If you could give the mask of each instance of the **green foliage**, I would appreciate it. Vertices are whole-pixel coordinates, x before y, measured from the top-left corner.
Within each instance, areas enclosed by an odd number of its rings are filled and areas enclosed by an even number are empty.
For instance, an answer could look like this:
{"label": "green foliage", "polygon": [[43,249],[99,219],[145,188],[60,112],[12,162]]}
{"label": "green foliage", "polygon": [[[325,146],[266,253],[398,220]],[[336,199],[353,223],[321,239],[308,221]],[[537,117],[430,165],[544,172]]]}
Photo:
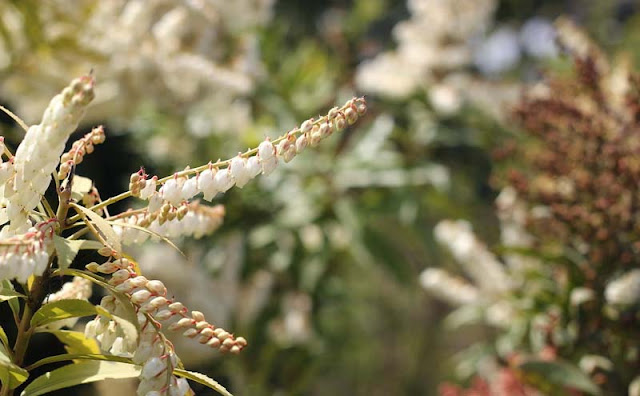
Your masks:
{"label": "green foliage", "polygon": [[53,370],[46,373],[33,380],[22,392],[20,396],[39,396],[60,389],[80,384],[90,383],[107,379],[115,379],[132,378],[137,377],[140,373],[140,369],[132,364],[110,361],[82,361]]}
{"label": "green foliage", "polygon": [[36,312],[31,319],[31,326],[34,327],[42,326],[60,320],[71,318],[95,315],[99,313],[99,307],[97,307],[85,300],[60,300],[45,305]]}
{"label": "green foliage", "polygon": [[3,387],[6,387],[10,389],[14,389],[28,379],[29,375],[28,371],[15,364],[11,361],[11,357],[4,344],[0,346],[0,381]]}
{"label": "green foliage", "polygon": [[518,365],[518,369],[522,370],[526,378],[530,383],[539,385],[542,389],[546,389],[551,394],[565,394],[566,389],[573,389],[581,391],[591,395],[602,395],[601,391],[584,372],[571,363],[560,360],[550,361],[532,360],[528,360]]}

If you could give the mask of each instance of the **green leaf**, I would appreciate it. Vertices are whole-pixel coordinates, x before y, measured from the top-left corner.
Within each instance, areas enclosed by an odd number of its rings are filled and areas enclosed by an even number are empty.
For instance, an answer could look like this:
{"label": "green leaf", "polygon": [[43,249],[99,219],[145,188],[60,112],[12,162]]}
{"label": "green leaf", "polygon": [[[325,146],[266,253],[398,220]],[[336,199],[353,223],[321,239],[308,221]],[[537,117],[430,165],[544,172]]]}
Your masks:
{"label": "green leaf", "polygon": [[9,348],[9,343],[8,338],[4,330],[0,325],[0,341],[2,342],[2,346],[6,347],[4,348]]}
{"label": "green leaf", "polygon": [[14,290],[12,285],[11,285],[10,281],[6,280],[5,279],[0,287],[0,302],[6,301],[9,300],[16,298],[22,298],[26,299],[26,296]]}
{"label": "green leaf", "polygon": [[110,225],[109,222],[94,212],[82,206],[72,203],[71,206],[82,213],[83,217],[88,218],[102,235],[105,241],[109,244],[110,248],[119,252],[122,250],[122,247],[118,236]]}
{"label": "green leaf", "polygon": [[189,371],[180,369],[174,369],[173,373],[178,376],[183,377],[206,386],[216,391],[220,394],[226,396],[234,396],[216,381],[209,377],[203,374],[196,372]]}
{"label": "green leaf", "polygon": [[535,384],[548,384],[558,386],[562,388],[569,388],[582,391],[592,395],[601,395],[601,390],[591,380],[585,373],[571,363],[559,360],[553,361],[529,360],[519,365],[518,368],[526,375],[528,382]]}
{"label": "green leaf", "polygon": [[99,381],[106,379],[117,379],[138,377],[140,369],[134,365],[119,362],[97,361],[78,362],[46,373],[37,378],[26,387],[21,394],[21,396],[36,396],[46,394],[52,391],[77,385]]}
{"label": "green leaf", "polygon": [[59,320],[76,317],[96,315],[98,312],[96,306],[85,300],[72,299],[57,301],[43,305],[33,316],[31,320],[31,326],[33,327],[42,326]]}
{"label": "green leaf", "polygon": [[42,359],[30,365],[26,368],[29,372],[36,368],[44,365],[54,363],[72,360],[77,363],[79,361],[85,360],[104,361],[119,362],[134,365],[131,358],[112,355],[107,355],[99,353],[81,353],[77,354],[66,354],[50,356]]}
{"label": "green leaf", "polygon": [[[114,320],[123,326],[122,328],[128,338],[133,342],[137,341],[137,337],[140,332],[139,324],[135,308],[128,297],[123,293],[118,291],[111,285],[105,282],[96,275],[86,271],[69,268],[59,272],[60,274],[78,276],[85,278],[110,291],[113,296],[117,299],[120,304],[121,311],[121,315],[117,316],[111,314],[103,310],[99,307],[96,308],[100,313]],[[125,321],[133,325],[133,328],[121,322]],[[136,332],[132,332],[134,328]]]}
{"label": "green leaf", "polygon": [[86,193],[90,192],[93,186],[93,181],[88,178],[76,175],[75,174],[73,178],[72,193],[72,197],[77,201],[82,201],[82,199]]}
{"label": "green leaf", "polygon": [[85,337],[84,333],[75,331],[65,330],[57,330],[53,331],[47,331],[57,337],[65,346],[65,348],[69,354],[96,354],[100,352],[99,347],[95,339]]}
{"label": "green leaf", "polygon": [[54,235],[54,244],[58,258],[58,267],[64,269],[69,267],[80,250],[85,249],[99,249],[104,246],[98,241],[82,240],[68,240],[57,235]]}
{"label": "green leaf", "polygon": [[7,351],[3,344],[0,348],[0,382],[2,382],[3,386],[8,386],[10,390],[17,387],[21,384],[27,379],[29,374],[27,371],[11,362],[11,359]]}

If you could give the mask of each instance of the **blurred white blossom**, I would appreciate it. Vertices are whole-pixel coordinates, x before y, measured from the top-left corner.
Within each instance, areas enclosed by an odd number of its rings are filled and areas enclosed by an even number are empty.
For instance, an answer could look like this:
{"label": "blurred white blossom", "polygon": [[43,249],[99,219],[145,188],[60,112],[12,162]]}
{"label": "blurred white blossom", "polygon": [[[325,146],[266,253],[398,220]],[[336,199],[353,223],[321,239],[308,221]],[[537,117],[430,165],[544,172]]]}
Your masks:
{"label": "blurred white blossom", "polygon": [[270,21],[274,0],[237,0],[232,2],[216,0],[116,0],[97,2],[86,0],[75,1],[72,8],[65,0],[39,2],[27,15],[9,2],[0,4],[0,24],[7,34],[0,37],[0,52],[0,88],[15,104],[17,112],[29,122],[35,121],[44,105],[43,100],[51,95],[64,82],[91,69],[99,76],[99,96],[87,114],[86,121],[105,120],[131,125],[144,126],[136,118],[156,113],[180,123],[186,122],[187,131],[199,137],[218,131],[240,130],[250,123],[249,105],[245,99],[263,73],[257,41],[257,29]]}
{"label": "blurred white blossom", "polygon": [[408,5],[411,15],[410,19],[395,26],[393,33],[398,45],[395,51],[386,52],[360,65],[356,75],[356,83],[361,90],[398,99],[405,98],[417,90],[435,82],[437,73],[456,71],[468,65],[471,59],[470,39],[486,30],[491,21],[496,4],[494,0],[409,0]]}

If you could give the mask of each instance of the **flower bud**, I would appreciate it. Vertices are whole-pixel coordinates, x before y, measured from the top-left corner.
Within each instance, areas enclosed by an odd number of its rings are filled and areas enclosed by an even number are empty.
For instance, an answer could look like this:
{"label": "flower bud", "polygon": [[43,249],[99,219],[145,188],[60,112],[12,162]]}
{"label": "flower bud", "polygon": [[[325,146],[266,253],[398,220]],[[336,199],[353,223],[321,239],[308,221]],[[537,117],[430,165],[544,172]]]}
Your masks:
{"label": "flower bud", "polygon": [[151,297],[151,293],[147,290],[138,290],[131,295],[131,302],[135,304],[140,304],[146,301]]}
{"label": "flower bud", "polygon": [[174,302],[168,306],[169,310],[173,313],[177,313],[181,312],[185,310],[185,308],[183,304],[179,302]]}
{"label": "flower bud", "polygon": [[192,311],[191,314],[192,318],[197,322],[204,321],[205,319],[204,315],[202,312],[198,311]]}
{"label": "flower bud", "polygon": [[147,282],[145,286],[148,290],[157,295],[165,295],[166,293],[166,288],[162,281],[158,280],[151,280]]}

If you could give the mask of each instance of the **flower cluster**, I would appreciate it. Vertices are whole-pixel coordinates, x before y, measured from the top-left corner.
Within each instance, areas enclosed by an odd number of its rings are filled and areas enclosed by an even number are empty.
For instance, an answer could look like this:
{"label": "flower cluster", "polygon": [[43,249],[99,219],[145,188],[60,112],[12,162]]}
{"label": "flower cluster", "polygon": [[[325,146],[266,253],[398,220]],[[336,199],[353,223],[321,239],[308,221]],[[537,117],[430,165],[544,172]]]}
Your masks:
{"label": "flower cluster", "polygon": [[94,128],[82,138],[74,142],[71,149],[60,157],[60,165],[58,173],[58,178],[61,180],[65,178],[69,173],[72,167],[81,163],[85,154],[91,154],[94,150],[94,146],[103,143],[105,139],[105,135],[103,126],[99,126]]}
{"label": "flower cluster", "polygon": [[147,211],[149,210],[124,212],[122,218],[115,221],[113,229],[120,237],[123,244],[127,245],[144,243],[151,235],[139,228],[144,228],[155,234],[168,238],[176,238],[180,236],[192,236],[197,239],[212,233],[222,225],[225,212],[224,206],[218,205],[211,207],[202,205],[196,200],[188,203],[184,203],[177,207],[167,204],[162,205],[160,209],[154,212]]}
{"label": "flower cluster", "polygon": [[[394,51],[386,52],[360,65],[356,77],[356,82],[361,89],[393,98],[406,98],[425,84],[434,85],[443,71],[458,71],[470,63],[472,57],[470,43],[473,36],[483,32],[487,28],[496,7],[496,1],[492,0],[445,0],[441,1],[421,0],[407,0],[411,18],[395,26],[393,33],[398,43],[398,48]],[[437,104],[447,102],[442,108],[457,108],[460,104],[456,94],[447,88],[434,90]],[[440,100],[443,95],[446,99]]]}
{"label": "flower cluster", "polygon": [[[422,281],[428,290],[455,303],[482,309],[483,316],[488,319],[500,302],[509,314],[500,322],[507,325],[496,338],[496,349],[503,361],[515,353],[524,356],[541,356],[547,352],[571,362],[581,370],[590,393],[626,394],[636,387],[637,357],[627,351],[640,348],[637,340],[629,337],[628,328],[637,328],[640,296],[640,272],[638,268],[640,217],[637,187],[640,176],[638,126],[640,103],[640,79],[625,62],[610,64],[601,51],[578,29],[568,21],[561,20],[556,24],[560,42],[575,62],[575,73],[570,76],[553,77],[527,91],[513,113],[523,132],[521,139],[526,145],[508,144],[495,151],[496,158],[504,162],[509,161],[507,169],[494,173],[494,183],[505,186],[496,201],[501,228],[502,260],[510,288],[501,295],[496,293],[496,286],[505,284],[494,270],[497,258],[485,250],[471,234],[467,223],[443,222],[436,227],[436,238],[445,243],[478,287],[471,289],[465,284],[461,287],[443,273],[432,270],[424,271]],[[474,295],[467,290],[477,291],[483,303],[469,302]],[[449,288],[461,289],[464,295],[454,295]],[[559,381],[554,385],[576,385]]]}
{"label": "flower cluster", "polygon": [[[177,358],[171,345],[159,331],[161,322],[167,322],[169,330],[182,331],[185,337],[197,339],[199,343],[224,352],[238,353],[248,344],[243,337],[236,337],[232,334],[207,322],[201,312],[195,311],[190,312],[183,304],[167,297],[167,289],[161,281],[148,279],[136,273],[132,262],[123,257],[100,264],[92,263],[87,265],[87,269],[95,273],[110,274],[109,284],[113,287],[115,292],[124,293],[129,299],[136,309],[141,330],[140,340],[137,345],[131,344],[117,322],[100,316],[87,324],[84,333],[89,337],[94,337],[100,342],[101,348],[115,355],[133,355],[134,362],[143,366],[139,394],[149,396],[152,391],[160,392],[175,387],[182,390],[183,383],[173,377],[171,373],[177,365]],[[116,314],[122,309],[114,296],[105,296],[100,305],[109,312]]]}
{"label": "flower cluster", "polygon": [[[131,195],[149,200],[149,212],[154,212],[160,209],[164,202],[177,207],[202,192],[204,200],[210,201],[219,193],[224,193],[234,186],[241,188],[259,174],[269,175],[275,169],[280,160],[287,163],[308,146],[315,146],[336,131],[341,131],[358,120],[367,110],[365,98],[353,98],[340,108],[334,106],[327,115],[319,118],[306,120],[301,125],[272,142],[268,137],[255,149],[242,153],[231,159],[176,173],[171,177],[159,180],[155,176],[151,178],[141,170],[131,175],[130,182]],[[193,173],[197,173],[192,178],[188,175]],[[156,191],[158,184],[163,185]]]}
{"label": "flower cluster", "polygon": [[0,243],[0,279],[15,279],[22,283],[26,282],[31,274],[40,275],[45,271],[49,262],[49,258],[53,250],[52,238],[54,234],[54,226],[55,220],[49,220],[37,224],[29,229],[23,234],[4,239]]}
{"label": "flower cluster", "polygon": [[40,124],[29,127],[23,140],[19,146],[13,159],[13,173],[4,184],[4,207],[0,208],[0,222],[10,221],[9,229],[2,231],[16,234],[24,232],[31,225],[28,220],[30,211],[36,207],[51,181],[51,174],[58,164],[66,142],[71,133],[75,130],[88,104],[94,97],[94,80],[90,77],[84,77],[75,80],[58,95],[53,98],[46,110]]}
{"label": "flower cluster", "polygon": [[[5,77],[0,83],[3,92],[14,97],[19,112],[27,121],[34,119],[41,113],[43,97],[49,97],[57,85],[63,84],[76,74],[93,68],[100,73],[102,95],[87,114],[88,120],[111,120],[132,126],[141,113],[153,111],[174,119],[176,123],[187,126],[187,131],[200,137],[215,132],[243,129],[251,124],[250,105],[245,98],[261,78],[263,68],[257,43],[257,30],[270,21],[274,0],[238,0],[233,2],[172,0],[156,2],[121,0],[95,3],[91,0],[78,0],[70,13],[65,2],[57,1],[36,3],[27,11],[11,3],[0,3],[0,13],[5,16],[0,22],[1,30],[8,33],[0,38],[0,69]],[[65,56],[39,56],[31,34],[38,30],[37,43]],[[227,116],[223,117],[209,117],[214,111]],[[38,64],[37,69],[26,65]]]}
{"label": "flower cluster", "polygon": [[92,291],[92,285],[91,281],[79,276],[74,276],[71,282],[65,282],[60,290],[48,295],[45,302],[50,303],[56,301],[71,299],[80,299],[85,300],[91,297]]}

